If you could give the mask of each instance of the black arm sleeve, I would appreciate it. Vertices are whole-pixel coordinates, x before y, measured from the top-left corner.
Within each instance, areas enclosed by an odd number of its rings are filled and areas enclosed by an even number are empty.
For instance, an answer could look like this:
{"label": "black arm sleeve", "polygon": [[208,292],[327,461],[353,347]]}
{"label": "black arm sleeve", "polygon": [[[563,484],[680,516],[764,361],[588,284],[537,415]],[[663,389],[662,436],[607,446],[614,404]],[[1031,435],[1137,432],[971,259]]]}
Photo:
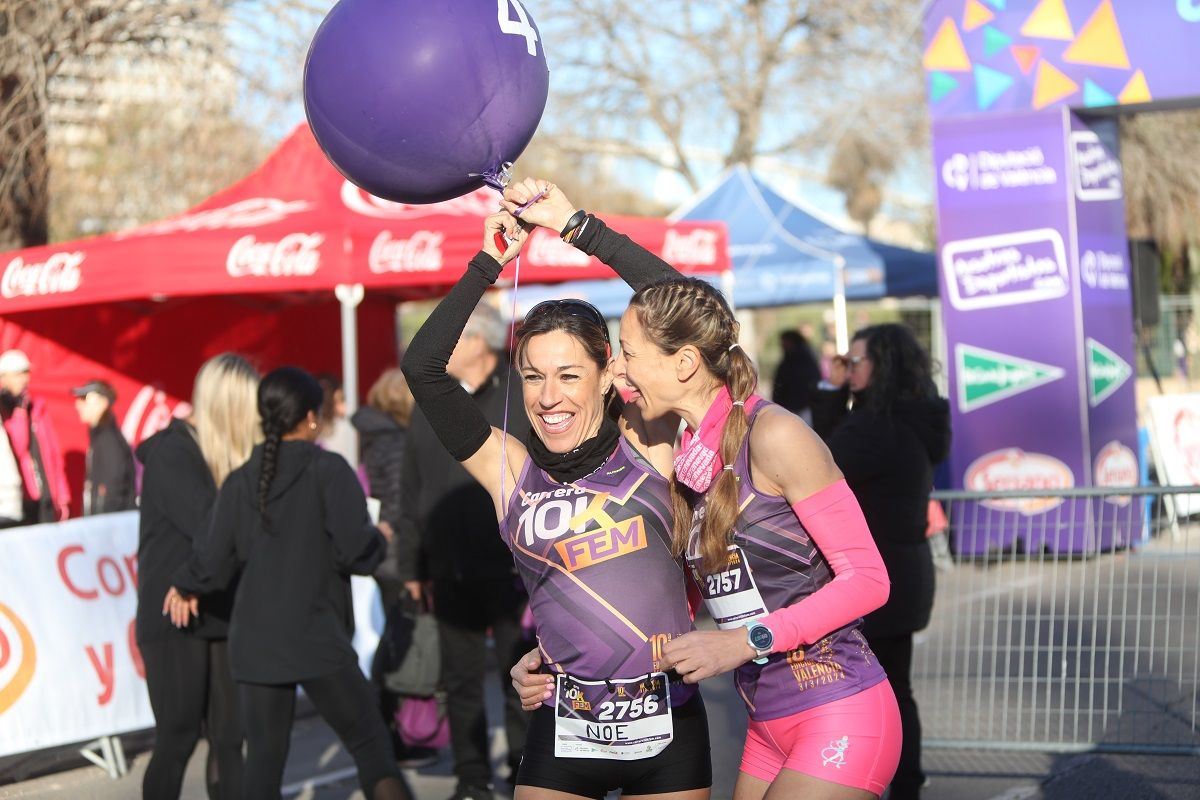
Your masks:
{"label": "black arm sleeve", "polygon": [[666,262],[629,238],[610,229],[603,221],[592,215],[587,215],[582,230],[572,242],[575,247],[607,264],[629,285],[636,291],[646,286],[665,280],[679,278],[682,274]]}
{"label": "black arm sleeve", "polygon": [[437,307],[411,341],[401,365],[415,400],[443,445],[458,461],[464,461],[479,450],[490,435],[491,427],[483,413],[460,383],[445,372],[448,360],[471,314],[487,289],[495,282],[501,272],[501,265],[481,250],[471,261],[467,270]]}

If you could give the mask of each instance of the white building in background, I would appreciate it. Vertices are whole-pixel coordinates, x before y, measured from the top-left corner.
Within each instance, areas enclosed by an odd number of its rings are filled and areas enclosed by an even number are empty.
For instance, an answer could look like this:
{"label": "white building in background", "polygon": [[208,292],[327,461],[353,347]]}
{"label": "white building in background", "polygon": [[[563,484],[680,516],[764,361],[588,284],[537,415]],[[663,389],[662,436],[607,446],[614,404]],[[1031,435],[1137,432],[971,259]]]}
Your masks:
{"label": "white building in background", "polygon": [[[60,187],[70,192],[72,180],[93,167],[115,145],[123,158],[134,158],[148,136],[173,138],[183,143],[198,120],[230,117],[238,97],[238,80],[225,57],[228,42],[222,24],[194,22],[179,26],[178,36],[152,45],[111,45],[81,57],[66,58],[49,81],[47,119],[52,181],[61,181]],[[115,207],[90,211],[77,234],[86,234],[121,228],[144,221],[130,208]],[[162,196],[163,207],[176,208],[187,204],[180,197]]]}

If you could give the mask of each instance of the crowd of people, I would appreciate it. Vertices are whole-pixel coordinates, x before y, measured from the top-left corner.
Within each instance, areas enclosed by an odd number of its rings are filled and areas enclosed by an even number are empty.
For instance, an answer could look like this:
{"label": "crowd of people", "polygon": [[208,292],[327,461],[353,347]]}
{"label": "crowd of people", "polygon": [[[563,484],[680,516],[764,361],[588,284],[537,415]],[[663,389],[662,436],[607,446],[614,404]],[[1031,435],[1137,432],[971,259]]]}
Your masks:
{"label": "crowd of people", "polygon": [[[299,686],[352,754],[366,798],[410,797],[399,767],[426,765],[437,753],[406,740],[397,721],[406,698],[392,690],[385,674],[362,675],[354,649],[350,575],[374,576],[388,617],[417,610],[436,620],[441,694],[459,800],[481,800],[507,779],[519,800],[604,796],[611,791],[684,800],[709,798],[712,782],[708,721],[698,683],[731,671],[750,719],[734,797],[878,797],[890,786],[893,800],[920,797],[920,721],[910,679],[913,634],[929,622],[935,578],[925,532],[933,466],[947,455],[949,409],[934,388],[928,355],[903,325],[874,325],[856,333],[849,352],[821,364],[799,331],[784,331],[771,400],[758,395],[758,370],[739,342],[739,325],[722,295],[707,282],[689,278],[571,202],[551,182],[529,179],[508,186],[499,211],[485,220],[481,250],[413,338],[400,368],[382,373],[351,418],[338,379],[286,366],[261,376],[246,358],[228,352],[211,358],[197,372],[189,418],[175,420],[132,452],[115,420],[113,387],[97,379],[73,389],[79,418],[89,429],[83,514],[140,508],[137,636],[158,733],[142,788],[146,798],[178,798],[186,766],[202,734],[209,742],[205,777],[210,798],[279,797]],[[31,363],[19,350],[0,354],[0,518],[4,526],[63,519],[70,511],[62,458],[42,401],[29,393]],[[635,290],[615,344],[600,312],[582,300],[548,300],[526,313],[510,353],[507,324],[484,296],[539,225],[609,266]],[[513,679],[503,684],[508,773],[493,775],[483,689],[489,657]],[[702,605],[713,625],[694,624]]]}

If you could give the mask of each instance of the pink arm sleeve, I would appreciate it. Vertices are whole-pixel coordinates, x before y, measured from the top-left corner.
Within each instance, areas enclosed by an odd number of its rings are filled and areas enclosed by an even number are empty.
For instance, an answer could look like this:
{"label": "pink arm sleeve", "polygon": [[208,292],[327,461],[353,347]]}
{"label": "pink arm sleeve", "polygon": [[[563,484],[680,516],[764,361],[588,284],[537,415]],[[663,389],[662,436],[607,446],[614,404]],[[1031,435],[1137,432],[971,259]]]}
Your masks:
{"label": "pink arm sleeve", "polygon": [[841,480],[792,505],[793,510],[831,567],[834,579],[797,603],[774,611],[760,620],[775,634],[773,652],[784,652],[813,642],[884,604],[889,596],[890,583],[885,566],[868,528],[859,504],[845,481]]}

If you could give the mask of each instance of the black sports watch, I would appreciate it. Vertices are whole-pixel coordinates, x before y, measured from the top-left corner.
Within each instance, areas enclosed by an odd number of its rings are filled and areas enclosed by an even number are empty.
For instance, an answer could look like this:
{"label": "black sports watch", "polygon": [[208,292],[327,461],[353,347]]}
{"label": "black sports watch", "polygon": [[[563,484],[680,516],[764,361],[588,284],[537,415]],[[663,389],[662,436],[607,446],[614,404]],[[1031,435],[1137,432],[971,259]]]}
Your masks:
{"label": "black sports watch", "polygon": [[747,642],[757,655],[752,661],[759,665],[767,663],[772,650],[774,639],[772,631],[764,624],[755,620],[751,620],[744,623],[747,630]]}

